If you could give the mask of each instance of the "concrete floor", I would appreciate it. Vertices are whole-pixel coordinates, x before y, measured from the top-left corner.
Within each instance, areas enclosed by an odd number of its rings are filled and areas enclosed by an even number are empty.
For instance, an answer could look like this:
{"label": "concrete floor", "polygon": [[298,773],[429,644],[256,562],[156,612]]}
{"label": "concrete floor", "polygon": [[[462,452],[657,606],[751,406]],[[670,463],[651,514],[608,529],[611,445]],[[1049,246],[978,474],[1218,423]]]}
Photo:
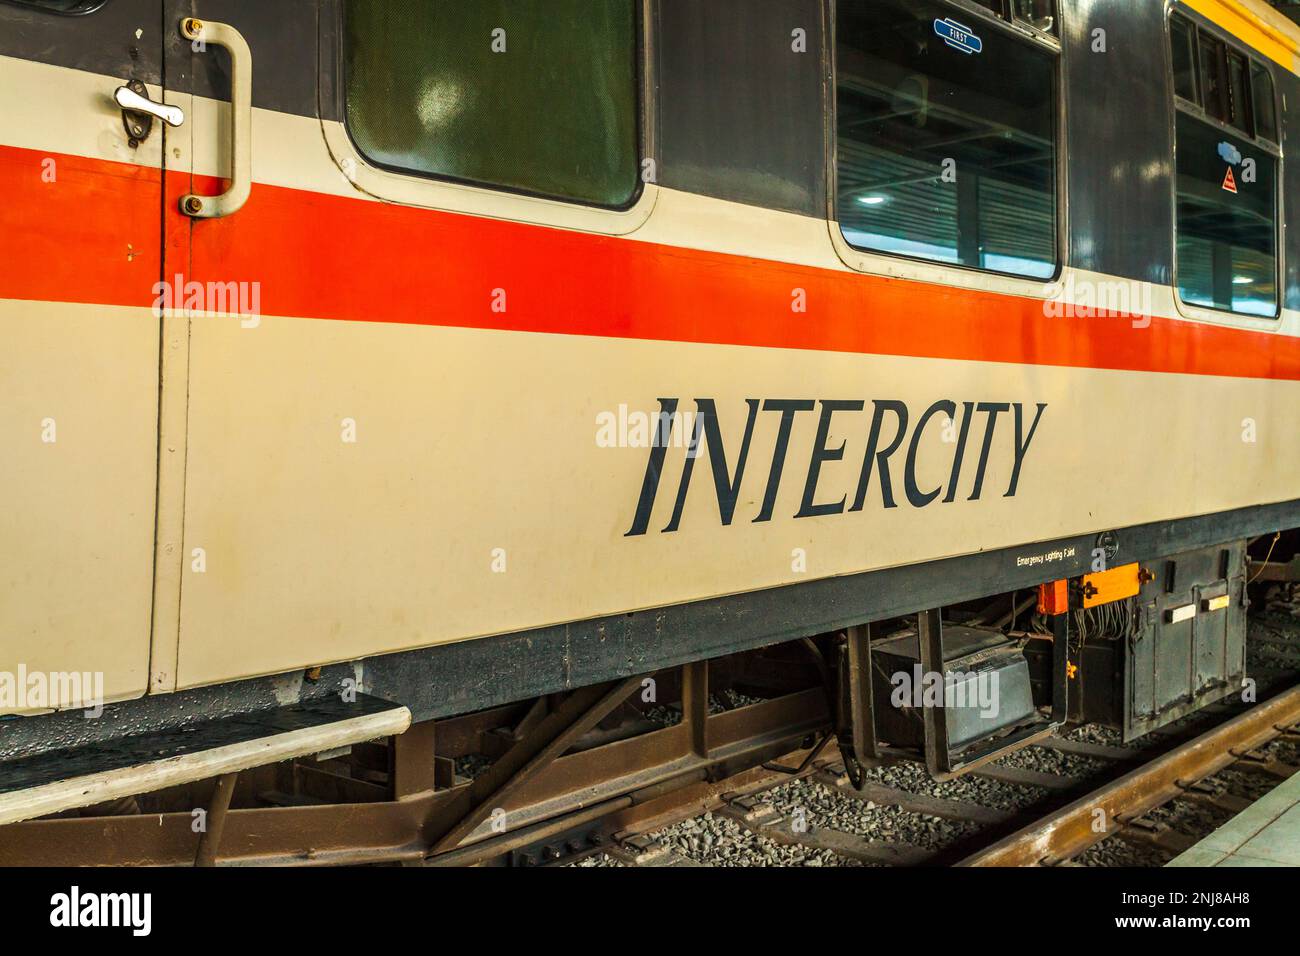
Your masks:
{"label": "concrete floor", "polygon": [[1283,783],[1201,842],[1169,863],[1170,867],[1267,867],[1300,866],[1300,773]]}

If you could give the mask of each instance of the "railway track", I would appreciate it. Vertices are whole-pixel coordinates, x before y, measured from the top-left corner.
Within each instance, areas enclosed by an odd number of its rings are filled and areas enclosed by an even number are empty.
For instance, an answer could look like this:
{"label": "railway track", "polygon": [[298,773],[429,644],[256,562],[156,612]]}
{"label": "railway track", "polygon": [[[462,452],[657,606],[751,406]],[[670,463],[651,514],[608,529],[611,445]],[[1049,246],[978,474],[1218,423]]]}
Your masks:
{"label": "railway track", "polygon": [[1219,704],[1143,739],[1141,747],[1121,746],[1093,727],[1024,750],[956,780],[936,785],[912,754],[885,751],[862,790],[853,789],[835,753],[823,747],[804,748],[761,768],[622,808],[612,824],[621,827],[604,847],[576,847],[520,863],[622,866],[783,865],[846,866],[1161,865],[1184,851],[1300,769],[1300,685],[1295,685],[1295,647],[1264,648],[1254,670],[1273,677],[1269,698],[1257,704]]}
{"label": "railway track", "polygon": [[1293,612],[1279,628],[1252,618],[1252,645],[1249,671],[1260,683],[1260,705],[1231,700],[1213,705],[1127,745],[1105,728],[1081,727],[1023,749],[960,778],[936,784],[914,751],[886,749],[868,770],[862,791],[850,785],[836,748],[816,726],[789,740],[794,749],[765,763],[723,761],[716,770],[699,770],[602,800],[594,789],[589,800],[539,815],[534,825],[474,840],[452,851],[410,860],[425,865],[732,866],[1161,865],[1199,841],[1300,769],[1300,651]]}
{"label": "railway track", "polygon": [[1206,781],[1227,769],[1263,774],[1280,782],[1300,771],[1300,767],[1270,751],[1274,743],[1283,743],[1293,751],[1300,740],[1300,687],[1290,689],[1157,756],[1124,776],[961,861],[966,866],[1057,865],[1071,862],[1091,847],[1113,837],[1146,843],[1176,854],[1188,849],[1198,841],[1151,814],[1180,798],[1200,803],[1229,816],[1245,808],[1240,798],[1227,799]]}
{"label": "railway track", "polygon": [[[1116,854],[1095,856],[1087,866],[1131,862],[1133,848],[1168,859],[1182,852],[1300,768],[1300,689],[1295,689],[1189,740],[1155,754],[1066,739],[1044,749],[1102,760],[1104,769],[1083,777],[1015,767],[991,766],[956,784],[977,794],[960,799],[873,781],[855,791],[835,759],[816,760],[793,778],[768,769],[711,785],[709,790],[646,806],[642,823],[619,833],[598,863],[628,866],[774,865],[979,866],[1018,865],[1067,865],[1096,848],[1117,840],[1130,845]],[[1245,774],[1263,786],[1248,795],[1222,778],[1225,772]],[[921,765],[901,757],[882,761],[877,770],[909,766],[922,773]],[[1007,807],[1012,791],[1038,794],[1019,809]],[[1187,803],[1202,812],[1190,815],[1174,803]],[[856,822],[845,803],[860,807]],[[803,750],[790,756],[791,761],[808,758]]]}

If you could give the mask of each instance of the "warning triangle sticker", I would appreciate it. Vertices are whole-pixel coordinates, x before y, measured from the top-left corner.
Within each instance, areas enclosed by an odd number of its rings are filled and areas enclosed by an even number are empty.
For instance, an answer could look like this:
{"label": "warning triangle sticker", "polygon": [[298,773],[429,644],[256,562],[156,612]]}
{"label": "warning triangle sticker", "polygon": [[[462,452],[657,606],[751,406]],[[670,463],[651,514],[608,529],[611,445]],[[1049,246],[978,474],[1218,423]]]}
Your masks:
{"label": "warning triangle sticker", "polygon": [[1223,183],[1223,189],[1237,195],[1238,190],[1232,168],[1229,167]]}

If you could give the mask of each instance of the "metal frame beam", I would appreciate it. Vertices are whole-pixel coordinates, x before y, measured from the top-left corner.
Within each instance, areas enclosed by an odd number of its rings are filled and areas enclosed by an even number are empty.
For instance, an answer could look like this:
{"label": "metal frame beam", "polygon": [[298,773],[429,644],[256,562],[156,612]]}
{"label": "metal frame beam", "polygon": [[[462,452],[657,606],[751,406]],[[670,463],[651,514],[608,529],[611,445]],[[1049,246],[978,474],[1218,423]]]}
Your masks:
{"label": "metal frame beam", "polygon": [[424,829],[433,854],[454,848],[526,783],[572,746],[584,734],[596,726],[602,718],[625,700],[641,683],[642,677],[636,676],[622,681],[580,689],[572,694],[556,709],[538,722],[535,729],[512,747],[466,789],[456,792],[456,797],[427,823]]}
{"label": "metal frame beam", "polygon": [[[682,724],[558,757],[513,782],[506,800],[500,787],[487,797],[488,812],[500,802],[508,812],[509,828],[504,837],[479,823],[450,858],[464,857],[472,847],[476,857],[491,858],[491,844],[556,818],[578,795],[588,805],[625,799],[632,793],[664,793],[699,780],[714,765],[756,765],[799,749],[803,741],[830,729],[831,716],[822,687],[814,687],[707,717],[708,758],[695,755],[689,728]],[[431,848],[429,821],[464,821],[469,783],[450,790],[420,790],[396,799],[367,802],[260,807],[228,810],[215,862],[223,864],[321,865],[424,861]],[[127,816],[44,819],[4,827],[0,841],[0,866],[149,865],[190,865],[196,856],[190,811]],[[629,692],[641,683],[638,677],[621,683]],[[444,741],[457,733],[448,721]],[[409,777],[407,787],[415,788],[418,777]],[[428,753],[422,745],[413,751]]]}

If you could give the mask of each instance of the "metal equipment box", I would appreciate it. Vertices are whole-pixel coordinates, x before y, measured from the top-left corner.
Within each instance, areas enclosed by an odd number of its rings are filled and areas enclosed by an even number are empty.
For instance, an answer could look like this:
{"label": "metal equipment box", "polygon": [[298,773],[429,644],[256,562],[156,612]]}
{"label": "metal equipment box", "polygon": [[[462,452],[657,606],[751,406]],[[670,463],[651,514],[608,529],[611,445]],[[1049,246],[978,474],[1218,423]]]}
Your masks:
{"label": "metal equipment box", "polygon": [[[1134,600],[1135,612],[1128,635],[1090,636],[1085,618],[1080,672],[1070,687],[1072,720],[1105,725],[1122,731],[1125,742],[1134,739],[1240,690],[1245,676],[1245,647],[1247,620],[1245,543],[1199,550],[1145,563],[1152,575]],[[1033,641],[1027,652],[1039,671],[1047,666],[1051,642]]]}
{"label": "metal equipment box", "polygon": [[[999,631],[948,625],[943,628],[944,655],[943,698],[947,721],[947,749],[955,753],[1021,725],[1036,716],[1031,690],[1029,666],[1019,646]],[[935,674],[927,681],[921,667],[918,633],[910,628],[872,645],[873,677],[877,736],[881,740],[902,747],[924,747],[925,733],[922,708],[940,692]],[[927,702],[926,689],[932,694]]]}

